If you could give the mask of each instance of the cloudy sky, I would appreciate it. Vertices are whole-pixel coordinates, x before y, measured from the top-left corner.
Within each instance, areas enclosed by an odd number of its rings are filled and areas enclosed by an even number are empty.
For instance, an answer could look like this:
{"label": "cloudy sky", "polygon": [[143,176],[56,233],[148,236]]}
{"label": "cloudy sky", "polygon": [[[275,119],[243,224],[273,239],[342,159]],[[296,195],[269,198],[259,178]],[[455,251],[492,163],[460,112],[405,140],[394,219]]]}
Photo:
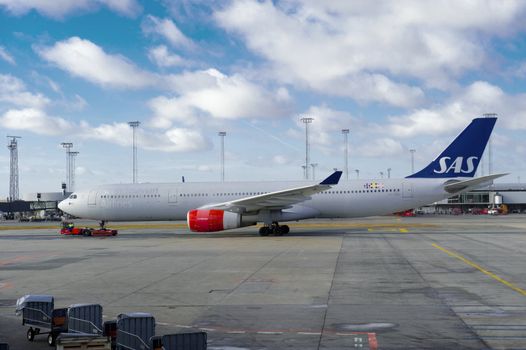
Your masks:
{"label": "cloudy sky", "polygon": [[[0,0],[0,129],[4,135],[19,135],[20,193],[58,190],[65,179],[65,152],[59,143],[72,141],[79,154],[76,161],[76,189],[103,183],[124,183],[132,180],[132,133],[127,121],[141,121],[138,133],[139,182],[191,181],[217,181],[220,177],[220,141],[217,131],[226,131],[226,180],[263,180],[302,179],[305,153],[304,127],[299,119],[304,116],[315,118],[311,126],[311,162],[318,164],[315,177],[319,179],[344,166],[342,129],[349,129],[349,168],[354,179],[359,168],[361,178],[374,178],[391,167],[393,178],[410,174],[410,149],[416,149],[415,167],[425,167],[473,118],[492,111],[500,116],[493,137],[494,171],[512,173],[501,181],[514,182],[526,178],[526,32],[526,1],[342,1],[288,0],[284,1],[126,0]],[[9,152],[6,146],[0,154],[0,196],[5,198],[9,191]]]}

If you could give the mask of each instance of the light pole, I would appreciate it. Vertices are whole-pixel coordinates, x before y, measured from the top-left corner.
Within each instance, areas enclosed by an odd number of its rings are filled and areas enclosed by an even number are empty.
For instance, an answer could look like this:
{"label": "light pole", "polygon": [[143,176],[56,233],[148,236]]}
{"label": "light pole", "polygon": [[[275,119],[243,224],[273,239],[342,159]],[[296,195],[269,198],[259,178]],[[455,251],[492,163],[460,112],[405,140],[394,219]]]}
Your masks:
{"label": "light pole", "polygon": [[225,153],[224,146],[224,139],[226,135],[226,132],[224,131],[220,131],[222,132],[218,132],[218,134],[221,138],[221,178],[221,182],[224,182],[225,176],[225,156],[224,151]]}
{"label": "light pole", "polygon": [[68,142],[65,142],[61,143],[62,147],[66,149],[66,175],[67,191],[72,192],[71,187],[71,159],[70,154],[72,146],[73,148],[73,143]]}
{"label": "light pole", "polygon": [[384,173],[385,172],[381,171],[379,173],[381,178],[383,179]]}
{"label": "light pole", "polygon": [[[492,148],[492,139],[491,135],[490,135],[487,146],[488,150],[488,175],[491,175],[492,173]],[[495,113],[486,113],[482,115],[486,118],[494,118],[498,115]]]}
{"label": "light pole", "polygon": [[318,167],[318,163],[312,163],[310,164],[312,168],[312,175],[314,181],[316,179],[315,174],[315,169],[317,165]]}
{"label": "light pole", "polygon": [[411,149],[409,150],[411,154],[411,174],[414,174],[414,154],[416,151],[415,149]]}
{"label": "light pole", "polygon": [[349,129],[342,129],[341,131],[344,136],[344,157],[345,171],[346,179],[348,182],[349,178],[348,159],[348,139]]}
{"label": "light pole", "polygon": [[393,169],[389,168],[387,169],[388,179],[392,178],[391,177],[391,170]]}
{"label": "light pole", "polygon": [[308,169],[310,161],[309,148],[309,141],[308,126],[314,119],[310,117],[304,117],[300,119],[305,125],[305,136],[306,146],[305,167],[305,179],[309,180],[309,173]]}
{"label": "light pole", "polygon": [[69,178],[70,180],[70,191],[73,192],[74,192],[75,184],[75,167],[76,169],[75,162],[75,157],[80,153],[76,151],[71,151],[70,153],[69,151],[70,162],[69,160],[70,172]]}
{"label": "light pole", "polygon": [[359,169],[355,169],[356,175],[357,175],[357,179],[359,179],[359,175],[360,171]]}
{"label": "light pole", "polygon": [[10,139],[7,146],[10,151],[10,180],[9,197],[9,201],[19,200],[19,183],[18,160],[18,144],[17,140],[21,136],[6,136]]}
{"label": "light pole", "polygon": [[133,122],[128,122],[128,125],[133,128],[131,129],[133,130],[132,135],[132,139],[133,159],[133,183],[137,183],[137,176],[138,172],[137,163],[137,157],[136,136],[136,130],[138,126],[139,128],[140,122],[138,121],[131,121]]}

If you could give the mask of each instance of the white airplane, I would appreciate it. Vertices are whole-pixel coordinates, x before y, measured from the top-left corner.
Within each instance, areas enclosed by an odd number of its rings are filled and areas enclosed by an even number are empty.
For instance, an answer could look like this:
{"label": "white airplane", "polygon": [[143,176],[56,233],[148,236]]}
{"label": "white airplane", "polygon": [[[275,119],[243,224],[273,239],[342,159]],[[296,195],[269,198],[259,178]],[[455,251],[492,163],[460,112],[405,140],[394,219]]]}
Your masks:
{"label": "white airplane", "polygon": [[488,183],[507,174],[496,174],[473,178],[497,118],[475,118],[439,156],[422,170],[405,178],[393,179],[351,180],[340,184],[341,171],[337,171],[318,184],[304,181],[283,182],[167,183],[117,184],[100,186],[86,191],[76,192],[58,204],[61,210],[76,217],[100,220],[103,226],[105,221],[186,220],[190,230],[197,232],[213,232],[254,225],[261,221],[264,225],[258,230],[261,236],[272,234],[281,235],[289,232],[289,227],[278,223],[313,218],[348,218],[390,214],[432,203]]}

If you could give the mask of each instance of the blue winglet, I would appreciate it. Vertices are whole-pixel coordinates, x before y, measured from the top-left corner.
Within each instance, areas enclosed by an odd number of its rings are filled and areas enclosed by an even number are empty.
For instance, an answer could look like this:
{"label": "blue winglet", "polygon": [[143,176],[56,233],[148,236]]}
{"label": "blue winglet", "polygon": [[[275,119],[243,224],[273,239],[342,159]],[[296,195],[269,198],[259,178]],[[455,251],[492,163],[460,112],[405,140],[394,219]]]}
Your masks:
{"label": "blue winglet", "polygon": [[334,173],[329,176],[320,183],[320,185],[334,185],[338,184],[342,174],[342,171],[335,171]]}

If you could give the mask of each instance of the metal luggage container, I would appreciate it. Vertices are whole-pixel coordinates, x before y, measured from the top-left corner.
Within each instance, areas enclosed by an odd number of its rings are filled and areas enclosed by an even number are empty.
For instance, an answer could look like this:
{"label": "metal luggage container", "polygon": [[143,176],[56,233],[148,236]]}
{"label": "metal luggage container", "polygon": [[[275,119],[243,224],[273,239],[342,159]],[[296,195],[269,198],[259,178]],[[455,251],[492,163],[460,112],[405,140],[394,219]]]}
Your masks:
{"label": "metal luggage container", "polygon": [[16,309],[17,316],[18,315],[22,314],[22,325],[30,325],[45,328],[50,328],[52,314],[54,307],[54,297],[47,295],[25,295],[17,300]]}
{"label": "metal luggage container", "polygon": [[96,334],[103,334],[102,319],[103,309],[101,305],[97,304],[74,304],[69,307],[67,315],[68,323],[68,332],[73,333]]}
{"label": "metal luggage container", "polygon": [[117,331],[116,350],[127,350],[131,349],[136,350],[150,350],[150,340],[155,334],[155,319],[150,313],[130,313],[126,314],[120,314],[117,319]]}
{"label": "metal luggage container", "polygon": [[[22,324],[31,326],[27,332],[27,338],[29,341],[33,341],[35,336],[41,334],[47,334],[48,336],[47,341],[50,346],[54,345],[56,337],[63,332],[67,332],[67,322],[66,324],[67,309],[63,308],[58,309],[54,309],[54,297],[47,295],[27,295],[17,299],[16,310],[16,314],[18,315],[22,314]],[[45,332],[41,332],[41,328],[49,330]]]}
{"label": "metal luggage container", "polygon": [[0,350],[9,350],[9,345],[6,343],[0,343]]}
{"label": "metal luggage container", "polygon": [[207,350],[207,332],[194,332],[192,333],[184,333],[164,335],[162,337],[162,349],[167,350]]}

